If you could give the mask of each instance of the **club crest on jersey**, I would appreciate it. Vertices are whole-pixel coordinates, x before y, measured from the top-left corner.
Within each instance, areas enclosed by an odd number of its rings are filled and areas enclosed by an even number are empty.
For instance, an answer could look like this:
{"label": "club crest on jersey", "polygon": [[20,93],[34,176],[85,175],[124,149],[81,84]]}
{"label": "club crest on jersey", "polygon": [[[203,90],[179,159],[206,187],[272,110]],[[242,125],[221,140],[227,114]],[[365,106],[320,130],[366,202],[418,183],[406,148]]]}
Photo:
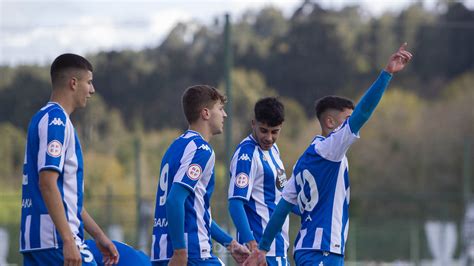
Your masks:
{"label": "club crest on jersey", "polygon": [[57,118],[57,117],[53,119],[49,124],[49,126],[54,125],[58,126],[62,125],[60,126],[65,126],[65,125],[61,119],[62,118]]}
{"label": "club crest on jersey", "polygon": [[211,149],[208,145],[204,144],[202,144],[202,145],[198,147],[198,149],[207,150],[205,151],[210,151]]}
{"label": "club crest on jersey", "polygon": [[277,169],[277,171],[276,186],[279,191],[282,191],[285,186],[287,182],[287,178],[284,170],[282,169]]}
{"label": "club crest on jersey", "polygon": [[56,158],[60,156],[62,152],[62,145],[58,140],[54,140],[50,142],[49,143],[47,146],[47,154],[52,157]]}
{"label": "club crest on jersey", "polygon": [[248,186],[249,182],[249,178],[247,174],[243,173],[240,173],[236,176],[235,181],[235,185],[240,188],[244,188]]}
{"label": "club crest on jersey", "polygon": [[201,166],[197,164],[191,164],[188,169],[187,172],[187,176],[192,180],[197,180],[201,177],[202,171]]}
{"label": "club crest on jersey", "polygon": [[248,154],[244,153],[239,157],[239,159],[237,160],[241,161],[239,160],[246,161],[251,161],[251,160]]}

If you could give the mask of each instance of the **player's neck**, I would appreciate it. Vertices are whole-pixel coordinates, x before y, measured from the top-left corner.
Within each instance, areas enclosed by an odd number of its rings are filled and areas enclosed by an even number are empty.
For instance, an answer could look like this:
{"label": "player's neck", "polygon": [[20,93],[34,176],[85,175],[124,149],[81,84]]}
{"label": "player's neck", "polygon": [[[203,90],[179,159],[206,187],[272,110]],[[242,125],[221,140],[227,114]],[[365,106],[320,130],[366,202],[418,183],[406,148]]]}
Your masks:
{"label": "player's neck", "polygon": [[200,124],[198,123],[194,123],[196,124],[189,125],[189,130],[192,130],[198,132],[202,137],[202,138],[208,142],[209,142],[212,136],[211,130],[205,125]]}
{"label": "player's neck", "polygon": [[72,99],[69,98],[71,97],[67,97],[64,93],[59,90],[53,90],[50,99],[51,102],[55,102],[59,104],[65,110],[68,115],[71,115],[72,111],[73,113],[75,109]]}
{"label": "player's neck", "polygon": [[323,126],[322,131],[322,136],[327,137],[332,131],[332,129],[324,128]]}

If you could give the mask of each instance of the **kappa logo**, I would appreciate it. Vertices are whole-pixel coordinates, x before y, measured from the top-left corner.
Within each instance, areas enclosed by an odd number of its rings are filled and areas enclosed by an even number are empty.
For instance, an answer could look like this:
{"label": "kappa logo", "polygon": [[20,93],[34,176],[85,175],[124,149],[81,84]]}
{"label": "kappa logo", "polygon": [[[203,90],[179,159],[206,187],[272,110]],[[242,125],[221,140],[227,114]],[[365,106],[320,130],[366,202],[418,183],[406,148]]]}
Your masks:
{"label": "kappa logo", "polygon": [[321,261],[318,266],[324,266],[323,262]]}
{"label": "kappa logo", "polygon": [[61,126],[59,125],[65,126],[65,125],[61,119],[59,118],[54,118],[50,123],[49,125],[51,126],[52,125]]}
{"label": "kappa logo", "polygon": [[247,161],[251,161],[251,160],[248,154],[245,153],[241,155],[238,160]]}
{"label": "kappa logo", "polygon": [[211,149],[208,145],[204,144],[203,144],[199,147],[198,148],[198,149],[202,149],[208,151],[212,150]]}

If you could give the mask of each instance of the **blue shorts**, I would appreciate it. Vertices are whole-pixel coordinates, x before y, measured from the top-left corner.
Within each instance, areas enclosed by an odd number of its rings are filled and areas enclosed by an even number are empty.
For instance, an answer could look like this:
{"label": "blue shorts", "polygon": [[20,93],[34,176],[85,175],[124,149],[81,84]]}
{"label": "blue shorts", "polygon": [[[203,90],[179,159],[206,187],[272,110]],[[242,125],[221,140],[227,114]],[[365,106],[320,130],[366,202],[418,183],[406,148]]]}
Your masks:
{"label": "blue shorts", "polygon": [[[150,258],[140,250],[136,250],[132,247],[124,243],[114,240],[113,242],[119,253],[119,261],[117,266],[127,266],[131,265],[136,266],[151,266]],[[94,240],[86,240],[85,242],[94,256],[98,266],[103,266],[104,264],[102,261],[103,257]]]}
{"label": "blue shorts", "polygon": [[267,265],[270,266],[289,266],[290,264],[287,259],[288,258],[279,256],[278,257],[274,256],[267,256],[266,259]]}
{"label": "blue shorts", "polygon": [[297,266],[320,266],[318,265],[325,266],[344,266],[344,256],[337,254],[315,250],[299,250],[295,252],[295,262]]}
{"label": "blue shorts", "polygon": [[[41,266],[45,265],[52,266],[64,266],[64,260],[62,247],[58,249],[49,249],[34,251],[26,252],[22,253],[23,255],[23,266]],[[98,266],[91,252],[88,247],[84,247],[80,252],[82,259],[82,266]]]}
{"label": "blue shorts", "polygon": [[153,266],[167,266],[169,262],[169,260],[163,260],[161,261],[152,261],[151,264]]}
{"label": "blue shorts", "polygon": [[[188,266],[218,266],[225,265],[221,260],[216,257],[210,257],[212,258],[202,259],[193,258],[189,259],[188,257]],[[152,266],[167,266],[169,262],[169,260],[165,261],[154,261],[152,262]]]}

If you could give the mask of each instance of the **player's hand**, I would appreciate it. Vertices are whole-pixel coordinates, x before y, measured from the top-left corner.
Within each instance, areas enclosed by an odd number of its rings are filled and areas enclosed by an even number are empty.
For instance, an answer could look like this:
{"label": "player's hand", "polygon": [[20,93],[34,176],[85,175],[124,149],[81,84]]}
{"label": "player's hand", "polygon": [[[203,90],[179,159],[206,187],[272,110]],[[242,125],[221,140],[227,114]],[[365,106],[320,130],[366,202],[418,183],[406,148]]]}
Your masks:
{"label": "player's hand", "polygon": [[243,245],[242,245],[235,240],[232,240],[232,241],[227,247],[228,250],[231,254],[234,259],[239,265],[245,261],[249,256],[250,254],[250,250],[249,252],[248,248]]}
{"label": "player's hand", "polygon": [[103,258],[103,262],[106,266],[113,265],[117,264],[119,261],[119,254],[115,246],[111,240],[103,234],[102,236],[96,239],[95,240],[96,244],[98,248],[102,254]]}
{"label": "player's hand", "polygon": [[176,249],[175,251],[174,249],[173,255],[171,259],[168,264],[168,266],[180,266],[187,265],[187,250],[185,249]]}
{"label": "player's hand", "polygon": [[70,240],[72,241],[67,241],[63,243],[64,266],[80,266],[82,263],[82,258],[78,248],[74,240]]}
{"label": "player's hand", "polygon": [[258,249],[258,245],[256,241],[254,240],[250,240],[252,241],[247,242],[246,245],[250,252],[252,252]]}
{"label": "player's hand", "polygon": [[385,71],[386,71],[392,74],[401,71],[408,63],[412,58],[413,56],[410,52],[406,51],[407,44],[405,41],[400,47],[397,52],[391,55],[388,62],[386,68],[385,66]]}
{"label": "player's hand", "polygon": [[243,264],[243,266],[265,266],[267,265],[266,260],[266,253],[265,251],[256,249],[247,259]]}

